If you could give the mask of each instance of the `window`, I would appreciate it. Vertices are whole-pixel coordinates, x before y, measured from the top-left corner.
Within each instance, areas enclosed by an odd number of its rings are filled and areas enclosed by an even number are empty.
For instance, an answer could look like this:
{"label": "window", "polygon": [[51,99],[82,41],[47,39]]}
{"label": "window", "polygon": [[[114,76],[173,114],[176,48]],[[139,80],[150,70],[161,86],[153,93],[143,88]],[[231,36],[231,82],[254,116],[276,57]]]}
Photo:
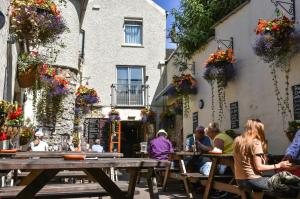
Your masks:
{"label": "window", "polygon": [[124,35],[125,45],[142,45],[142,20],[125,19],[124,26]]}
{"label": "window", "polygon": [[144,105],[144,82],[143,67],[136,67],[138,66],[130,67],[123,67],[119,66],[121,67],[117,67],[117,84],[116,88],[117,100],[117,105],[122,105],[126,106],[130,105],[135,106],[139,106]]}

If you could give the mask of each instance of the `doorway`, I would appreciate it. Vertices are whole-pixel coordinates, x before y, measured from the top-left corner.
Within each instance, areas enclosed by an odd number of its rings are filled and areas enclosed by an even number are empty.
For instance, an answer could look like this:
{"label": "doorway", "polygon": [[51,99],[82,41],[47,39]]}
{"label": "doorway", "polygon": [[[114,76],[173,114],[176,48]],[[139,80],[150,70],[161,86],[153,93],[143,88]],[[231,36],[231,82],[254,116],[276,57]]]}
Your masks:
{"label": "doorway", "polygon": [[143,138],[143,133],[141,129],[142,123],[139,121],[122,121],[121,124],[122,127],[121,132],[122,130],[121,137],[121,153],[125,154],[124,155],[124,157],[135,157],[137,152],[140,150],[140,142],[142,142]]}

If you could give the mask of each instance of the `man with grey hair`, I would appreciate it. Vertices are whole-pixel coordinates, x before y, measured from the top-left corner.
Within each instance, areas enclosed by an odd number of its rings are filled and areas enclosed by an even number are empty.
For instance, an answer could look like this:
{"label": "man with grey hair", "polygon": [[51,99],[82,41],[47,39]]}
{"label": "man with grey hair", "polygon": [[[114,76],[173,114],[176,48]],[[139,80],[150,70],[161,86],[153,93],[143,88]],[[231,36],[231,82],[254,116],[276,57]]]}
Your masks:
{"label": "man with grey hair", "polygon": [[95,152],[103,152],[103,148],[100,144],[100,139],[96,139],[94,142],[96,143],[93,145],[92,146],[92,151]]}

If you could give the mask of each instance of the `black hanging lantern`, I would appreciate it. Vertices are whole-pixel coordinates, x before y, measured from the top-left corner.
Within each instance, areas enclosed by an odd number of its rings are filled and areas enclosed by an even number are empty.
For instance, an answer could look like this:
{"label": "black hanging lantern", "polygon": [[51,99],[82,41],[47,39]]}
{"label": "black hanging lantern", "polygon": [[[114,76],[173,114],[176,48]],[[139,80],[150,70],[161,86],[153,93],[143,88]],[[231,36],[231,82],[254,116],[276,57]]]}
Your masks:
{"label": "black hanging lantern", "polygon": [[4,25],[5,23],[5,18],[4,14],[0,11],[0,28],[1,30]]}

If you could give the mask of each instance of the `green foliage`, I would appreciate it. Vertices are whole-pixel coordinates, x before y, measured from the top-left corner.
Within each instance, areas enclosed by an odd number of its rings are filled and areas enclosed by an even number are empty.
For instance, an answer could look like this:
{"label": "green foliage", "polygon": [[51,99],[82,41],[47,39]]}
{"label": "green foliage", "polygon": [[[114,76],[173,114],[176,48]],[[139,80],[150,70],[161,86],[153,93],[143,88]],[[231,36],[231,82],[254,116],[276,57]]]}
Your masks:
{"label": "green foliage", "polygon": [[209,38],[214,35],[214,31],[211,27],[218,21],[246,0],[181,0],[181,4],[179,10],[173,9],[172,14],[174,15],[175,19],[172,30],[170,32],[170,36],[172,40],[179,44],[180,51],[186,58],[190,58],[193,54],[196,51],[202,46],[207,43]]}

